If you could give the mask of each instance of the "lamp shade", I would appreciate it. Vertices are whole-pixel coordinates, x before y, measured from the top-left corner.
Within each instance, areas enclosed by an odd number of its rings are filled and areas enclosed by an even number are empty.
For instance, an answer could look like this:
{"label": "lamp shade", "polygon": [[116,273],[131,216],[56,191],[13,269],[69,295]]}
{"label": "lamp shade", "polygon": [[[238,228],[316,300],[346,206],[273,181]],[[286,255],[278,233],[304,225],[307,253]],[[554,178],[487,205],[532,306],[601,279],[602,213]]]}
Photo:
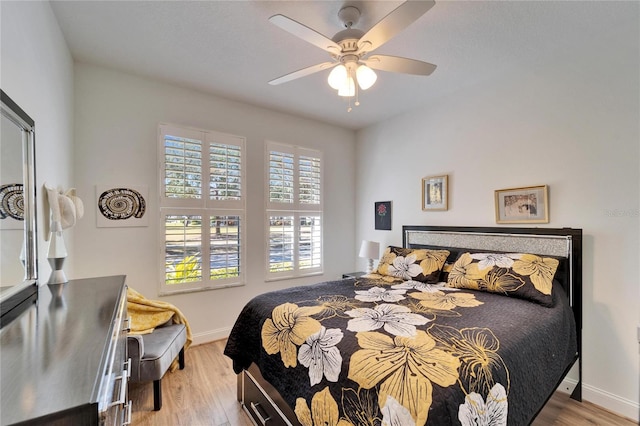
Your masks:
{"label": "lamp shade", "polygon": [[355,95],[355,83],[353,77],[348,77],[346,80],[346,84],[343,85],[338,91],[338,95],[344,97],[351,97]]}
{"label": "lamp shade", "polygon": [[377,259],[379,256],[379,244],[378,242],[363,240],[360,248],[359,257],[363,258],[372,259]]}
{"label": "lamp shade", "polygon": [[333,89],[338,90],[342,87],[346,85],[347,75],[347,70],[344,65],[340,64],[333,69],[330,73],[328,77],[328,83]]}
{"label": "lamp shade", "polygon": [[362,90],[366,90],[371,87],[375,83],[377,79],[377,75],[372,69],[365,65],[360,65],[356,71],[356,78],[359,86]]}

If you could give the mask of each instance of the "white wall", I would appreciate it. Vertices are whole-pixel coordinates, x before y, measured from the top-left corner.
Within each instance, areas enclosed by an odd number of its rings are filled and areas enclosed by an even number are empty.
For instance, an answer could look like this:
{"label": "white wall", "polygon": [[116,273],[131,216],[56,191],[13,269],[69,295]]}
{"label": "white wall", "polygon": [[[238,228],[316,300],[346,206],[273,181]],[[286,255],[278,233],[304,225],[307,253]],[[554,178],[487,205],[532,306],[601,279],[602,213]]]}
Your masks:
{"label": "white wall", "polygon": [[[75,90],[73,62],[47,2],[0,2],[0,7],[1,55],[0,86],[35,119],[37,138],[37,181],[66,187],[75,185],[86,202],[87,215],[67,237],[70,254],[66,268],[71,278],[123,273],[129,276],[129,284],[153,298],[157,291],[155,270],[160,267],[155,256],[157,217],[148,228],[95,228],[94,185],[100,183],[147,183],[154,194],[157,188],[155,168],[155,134],[159,120],[246,135],[249,147],[248,258],[248,284],[244,287],[165,298],[185,310],[200,342],[225,335],[245,301],[255,294],[291,284],[317,282],[318,278],[270,283],[263,282],[262,167],[262,142],[266,138],[324,148],[326,155],[325,277],[329,280],[354,267],[356,243],[364,238],[399,244],[401,224],[494,225],[493,191],[500,188],[540,184],[550,184],[551,227],[582,227],[585,235],[584,272],[584,398],[638,420],[638,349],[635,332],[640,316],[638,277],[640,180],[639,171],[638,9],[616,27],[584,34],[583,44],[549,58],[548,62],[435,102],[426,108],[358,132],[356,153],[352,133],[309,121],[82,64],[75,66]],[[451,196],[448,212],[421,212],[420,179],[425,175],[449,173]],[[373,231],[373,201],[393,200],[393,231]],[[45,260],[47,246],[39,235],[40,275],[46,280],[50,270]],[[45,216],[39,197],[38,225],[42,230]],[[157,207],[157,200],[152,197],[149,208]]]}
{"label": "white wall", "polygon": [[[0,86],[35,122],[36,148],[37,215],[38,229],[43,230],[49,214],[43,210],[43,183],[68,188],[74,180],[73,147],[73,61],[55,17],[48,2],[26,2],[0,1],[1,67]],[[51,269],[46,260],[46,253],[48,246],[44,239],[44,232],[40,232],[38,240],[40,282],[47,282]],[[73,229],[64,232],[69,250],[73,252]],[[64,270],[73,270],[73,259],[69,259]]]}
{"label": "white wall", "polygon": [[[354,213],[355,185],[355,133],[312,121],[298,118],[101,68],[77,63],[75,73],[76,146],[75,158],[78,193],[85,200],[86,216],[76,227],[75,277],[127,274],[127,283],[150,299],[158,298],[158,272],[165,267],[158,257],[158,184],[156,152],[158,123],[166,122],[239,135],[247,138],[247,229],[247,286],[163,297],[163,299],[178,306],[189,319],[197,343],[226,336],[242,307],[252,297],[263,292],[289,286],[339,278],[342,272],[352,270],[355,258],[355,217]],[[324,151],[324,255],[325,275],[304,279],[270,282],[264,282],[265,246],[264,209],[264,143],[266,139],[306,146]],[[150,195],[147,208],[151,215],[149,227],[133,228],[96,228],[95,188],[96,184],[117,185],[149,185]]]}
{"label": "white wall", "polygon": [[[550,187],[550,227],[576,227],[584,230],[584,327],[583,332],[584,398],[638,421],[639,379],[639,354],[636,330],[640,316],[638,273],[640,220],[639,87],[640,63],[638,5],[614,3],[610,12],[620,14],[619,27],[603,29],[590,29],[579,45],[551,54],[548,61],[531,69],[521,69],[479,87],[468,88],[422,109],[360,131],[357,136],[357,218],[357,239],[374,239],[384,245],[401,243],[401,226],[407,224],[495,226],[493,196],[496,189],[546,184]],[[421,212],[421,177],[448,173],[450,188],[450,208],[444,212]],[[373,230],[373,202],[386,200],[393,201],[393,228],[391,232]]]}

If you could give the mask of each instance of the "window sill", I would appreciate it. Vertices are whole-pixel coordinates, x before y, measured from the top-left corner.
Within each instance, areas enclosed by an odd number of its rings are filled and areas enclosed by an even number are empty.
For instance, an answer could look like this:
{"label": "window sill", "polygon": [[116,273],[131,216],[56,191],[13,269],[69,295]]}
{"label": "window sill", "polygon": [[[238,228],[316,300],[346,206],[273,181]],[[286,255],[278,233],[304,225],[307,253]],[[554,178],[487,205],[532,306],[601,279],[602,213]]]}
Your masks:
{"label": "window sill", "polygon": [[304,278],[315,276],[319,276],[324,274],[324,271],[320,271],[316,272],[313,272],[305,274],[293,275],[289,276],[269,277],[265,277],[265,282],[271,282],[287,280],[295,279]]}
{"label": "window sill", "polygon": [[160,291],[159,294],[160,297],[172,296],[174,295],[192,293],[208,291],[213,290],[217,290],[231,288],[244,286],[245,285],[244,281],[239,283],[228,284],[216,286],[209,286],[198,288],[187,289],[183,289],[172,291]]}

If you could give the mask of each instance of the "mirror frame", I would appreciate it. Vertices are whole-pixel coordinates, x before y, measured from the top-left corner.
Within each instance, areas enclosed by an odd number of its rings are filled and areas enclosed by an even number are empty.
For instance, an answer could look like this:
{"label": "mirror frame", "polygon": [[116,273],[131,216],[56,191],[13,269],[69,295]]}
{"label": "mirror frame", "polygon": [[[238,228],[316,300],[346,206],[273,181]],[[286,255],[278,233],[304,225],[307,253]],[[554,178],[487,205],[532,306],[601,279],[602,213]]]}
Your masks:
{"label": "mirror frame", "polygon": [[19,127],[22,135],[24,202],[25,273],[23,282],[15,285],[0,296],[0,327],[18,315],[22,310],[17,308],[28,305],[37,299],[38,282],[37,242],[36,191],[35,168],[35,124],[33,119],[4,92],[0,88],[1,114]]}

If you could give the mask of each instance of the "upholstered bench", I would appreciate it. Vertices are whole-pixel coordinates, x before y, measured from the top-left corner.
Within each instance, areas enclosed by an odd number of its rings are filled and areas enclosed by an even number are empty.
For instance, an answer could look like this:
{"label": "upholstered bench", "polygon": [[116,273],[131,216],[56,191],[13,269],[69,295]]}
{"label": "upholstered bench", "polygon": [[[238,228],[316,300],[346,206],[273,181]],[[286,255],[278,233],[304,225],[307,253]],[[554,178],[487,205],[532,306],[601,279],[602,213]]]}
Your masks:
{"label": "upholstered bench", "polygon": [[131,374],[130,381],[135,383],[153,381],[154,391],[154,411],[161,410],[162,402],[161,379],[177,356],[180,370],[184,368],[184,348],[187,338],[186,328],[184,324],[165,324],[154,329],[152,333],[148,334],[128,336],[128,353],[131,360]]}

